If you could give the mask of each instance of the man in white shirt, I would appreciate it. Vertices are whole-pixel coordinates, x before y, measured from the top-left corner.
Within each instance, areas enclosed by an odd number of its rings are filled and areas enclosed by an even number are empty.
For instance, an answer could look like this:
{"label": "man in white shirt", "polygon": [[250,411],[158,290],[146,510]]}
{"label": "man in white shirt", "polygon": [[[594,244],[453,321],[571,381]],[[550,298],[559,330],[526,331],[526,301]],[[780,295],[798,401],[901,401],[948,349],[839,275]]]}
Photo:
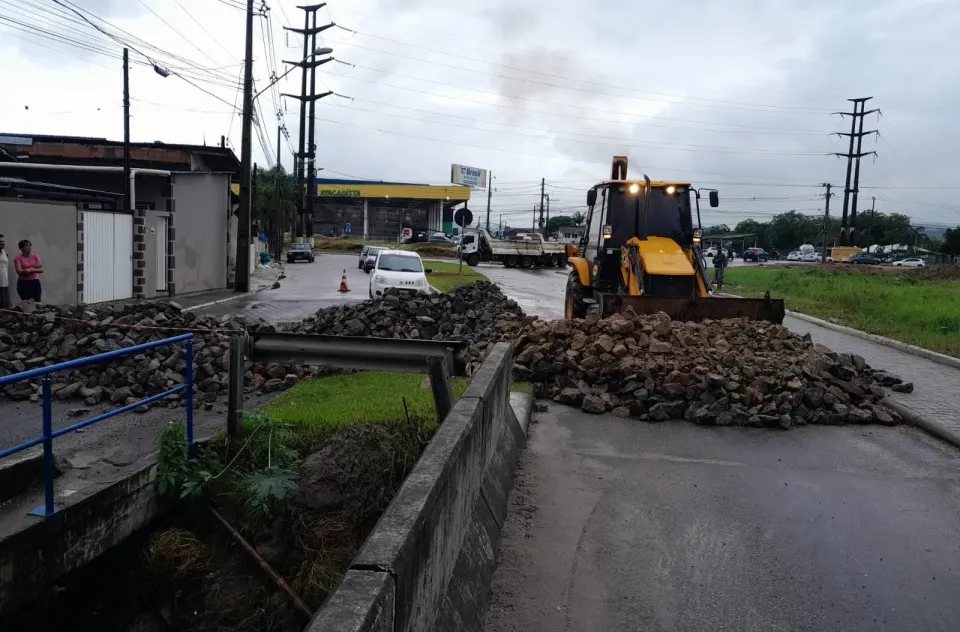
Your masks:
{"label": "man in white shirt", "polygon": [[5,243],[4,236],[0,233],[0,309],[6,309],[11,307],[12,305],[9,293],[9,259],[5,249]]}

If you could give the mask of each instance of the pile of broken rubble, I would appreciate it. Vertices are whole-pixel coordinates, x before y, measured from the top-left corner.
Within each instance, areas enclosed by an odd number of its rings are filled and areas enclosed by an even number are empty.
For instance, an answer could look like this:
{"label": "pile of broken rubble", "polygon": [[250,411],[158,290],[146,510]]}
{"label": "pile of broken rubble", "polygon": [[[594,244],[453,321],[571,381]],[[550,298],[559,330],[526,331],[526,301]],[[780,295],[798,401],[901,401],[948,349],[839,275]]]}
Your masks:
{"label": "pile of broken rubble", "polygon": [[804,424],[895,424],[900,418],[880,403],[886,394],[884,386],[907,392],[913,388],[891,374],[871,369],[859,355],[837,354],[776,324],[738,319],[694,323],[673,321],[665,314],[639,315],[630,310],[610,318],[531,323],[517,339],[515,350],[515,378],[534,382],[534,395],[578,407],[589,413],[608,413],[652,422],[679,419],[705,424],[787,428]]}
{"label": "pile of broken rubble", "polygon": [[513,340],[521,328],[534,322],[534,318],[526,317],[517,303],[504,295],[498,286],[487,281],[457,287],[445,294],[406,294],[395,289],[388,290],[383,297],[370,301],[327,308],[293,327],[291,331],[320,334],[469,342],[467,354],[470,362],[475,365],[482,361],[495,343],[505,340]]}
{"label": "pile of broken rubble", "polygon": [[[156,301],[118,304],[55,306],[22,303],[17,309],[0,311],[0,376],[138,345],[189,332],[194,333],[195,406],[210,406],[228,392],[229,339],[237,333],[273,328],[261,321],[229,316],[219,318],[183,312],[174,302]],[[291,329],[296,332],[416,339],[443,339],[469,342],[469,358],[475,363],[481,361],[495,342],[513,337],[530,319],[525,320],[519,307],[492,284],[484,283],[458,288],[448,294],[402,297],[392,290],[383,298],[358,304],[326,308]],[[184,345],[167,345],[105,363],[52,374],[54,397],[61,400],[83,400],[88,407],[104,402],[123,406],[184,383],[186,363]],[[246,363],[245,384],[249,391],[270,392],[288,388],[304,378],[333,372],[317,367],[253,363]],[[0,387],[1,393],[14,400],[39,399],[39,380],[29,380]],[[184,398],[182,394],[163,400],[163,405],[180,406]]]}
{"label": "pile of broken rubble", "polygon": [[[228,345],[231,336],[250,327],[243,319],[234,317],[214,318],[182,312],[174,302],[154,301],[122,304],[56,306],[22,303],[17,309],[0,312],[0,376],[147,343],[189,332],[195,335],[193,346],[196,390],[195,406],[210,405],[227,392]],[[54,398],[62,400],[82,399],[88,407],[105,401],[117,405],[125,405],[184,383],[186,363],[184,345],[166,345],[108,362],[51,374]],[[265,391],[280,389],[318,371],[305,367],[270,365],[252,365],[245,379]],[[30,380],[8,385],[1,391],[12,399],[39,399],[39,380]],[[162,401],[167,406],[180,406],[184,396],[180,393]]]}

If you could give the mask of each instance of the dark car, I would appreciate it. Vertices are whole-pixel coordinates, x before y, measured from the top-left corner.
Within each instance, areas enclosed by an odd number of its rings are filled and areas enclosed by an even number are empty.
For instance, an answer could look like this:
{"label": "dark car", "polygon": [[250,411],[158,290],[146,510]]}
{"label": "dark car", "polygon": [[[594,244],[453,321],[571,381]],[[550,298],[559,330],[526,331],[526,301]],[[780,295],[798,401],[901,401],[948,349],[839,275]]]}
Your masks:
{"label": "dark car", "polygon": [[868,254],[859,253],[851,256],[848,263],[867,265],[878,265],[882,263],[878,257]]}
{"label": "dark car", "polygon": [[749,261],[764,262],[769,260],[769,256],[767,252],[761,248],[748,248],[743,254],[743,261]]}
{"label": "dark car", "polygon": [[287,253],[286,259],[287,263],[292,263],[299,261],[314,262],[315,257],[311,245],[307,243],[292,243]]}
{"label": "dark car", "polygon": [[782,255],[781,254],[778,250],[774,249],[768,252],[770,260],[779,260],[783,259]]}
{"label": "dark car", "polygon": [[362,261],[362,267],[367,274],[375,267],[378,255],[384,249],[379,247],[366,246]]}

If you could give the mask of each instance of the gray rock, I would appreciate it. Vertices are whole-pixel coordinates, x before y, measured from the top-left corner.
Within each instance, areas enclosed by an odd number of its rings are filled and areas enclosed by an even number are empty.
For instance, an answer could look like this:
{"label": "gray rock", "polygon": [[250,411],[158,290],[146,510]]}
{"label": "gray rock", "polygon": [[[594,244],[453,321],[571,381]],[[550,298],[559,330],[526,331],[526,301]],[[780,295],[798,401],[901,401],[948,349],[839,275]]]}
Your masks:
{"label": "gray rock", "polygon": [[891,387],[894,392],[901,393],[912,393],[914,389],[913,383],[907,382],[905,383],[897,383],[892,385]]}
{"label": "gray rock", "polygon": [[606,410],[606,405],[602,398],[593,395],[589,395],[584,397],[580,408],[585,412],[592,414],[603,414]]}

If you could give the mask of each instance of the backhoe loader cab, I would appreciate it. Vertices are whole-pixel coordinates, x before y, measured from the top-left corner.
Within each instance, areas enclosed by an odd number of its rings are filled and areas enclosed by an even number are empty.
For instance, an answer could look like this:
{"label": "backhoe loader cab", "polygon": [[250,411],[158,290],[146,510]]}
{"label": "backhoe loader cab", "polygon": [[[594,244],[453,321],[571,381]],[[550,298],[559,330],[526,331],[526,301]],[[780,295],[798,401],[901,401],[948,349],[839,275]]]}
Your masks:
{"label": "backhoe loader cab", "polygon": [[[605,317],[631,306],[637,313],[667,312],[674,319],[694,321],[744,316],[781,323],[784,315],[783,302],[770,299],[740,299],[713,297],[700,247],[699,192],[689,183],[626,179],[626,157],[614,157],[612,177],[587,191],[587,228],[577,250],[568,259],[572,268],[565,295],[565,314],[567,318],[580,318],[592,313]],[[709,191],[709,204],[715,208],[720,204],[717,191]]]}

